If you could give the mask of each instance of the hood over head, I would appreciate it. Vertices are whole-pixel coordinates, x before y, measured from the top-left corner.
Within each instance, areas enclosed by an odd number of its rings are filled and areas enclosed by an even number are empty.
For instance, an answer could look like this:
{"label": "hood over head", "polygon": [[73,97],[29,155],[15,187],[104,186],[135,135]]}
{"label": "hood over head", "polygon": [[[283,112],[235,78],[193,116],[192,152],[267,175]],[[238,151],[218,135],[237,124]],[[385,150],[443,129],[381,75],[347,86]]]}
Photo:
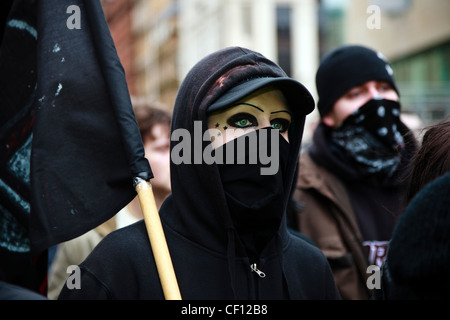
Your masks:
{"label": "hood over head", "polygon": [[[171,130],[171,171],[172,195],[165,201],[173,206],[175,210],[164,210],[163,204],[161,217],[170,227],[190,240],[212,250],[223,253],[227,251],[230,234],[236,234],[228,206],[217,163],[207,164],[202,158],[211,143],[207,131],[207,119],[208,111],[220,109],[269,84],[278,88],[283,92],[292,113],[292,121],[289,131],[290,150],[286,173],[285,190],[291,190],[295,175],[303,131],[305,118],[314,108],[313,98],[303,85],[287,76],[279,66],[259,53],[241,47],[229,47],[210,54],[198,62],[188,73],[179,89],[174,106]],[[278,233],[286,231],[284,217]],[[290,193],[286,191],[284,204],[286,208]],[[184,161],[174,161],[174,157],[181,156]],[[181,144],[187,149],[180,148]]]}

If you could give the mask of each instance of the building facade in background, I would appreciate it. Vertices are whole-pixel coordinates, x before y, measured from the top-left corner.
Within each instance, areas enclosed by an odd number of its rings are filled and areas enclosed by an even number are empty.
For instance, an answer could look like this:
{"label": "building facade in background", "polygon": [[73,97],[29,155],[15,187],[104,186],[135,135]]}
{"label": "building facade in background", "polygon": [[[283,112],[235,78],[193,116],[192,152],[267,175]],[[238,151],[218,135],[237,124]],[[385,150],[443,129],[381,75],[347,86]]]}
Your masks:
{"label": "building facade in background", "polygon": [[[134,95],[145,96],[152,100],[158,100],[171,107],[173,105],[177,89],[186,74],[193,65],[207,54],[228,46],[243,46],[259,52],[278,62],[289,75],[305,84],[314,93],[314,75],[318,61],[317,0],[102,0],[109,25],[130,84],[130,92]],[[133,64],[127,63],[123,46],[128,46],[132,41]],[[120,25],[118,21],[120,15],[130,24],[128,29]],[[124,32],[128,34],[127,45],[122,45]]]}
{"label": "building facade in background", "polygon": [[[300,81],[316,96],[314,78],[321,56],[338,45],[347,44],[360,44],[369,46],[383,52],[392,64],[396,80],[400,90],[404,110],[414,112],[426,123],[450,115],[450,24],[448,20],[450,13],[450,1],[446,0],[224,0],[102,0],[107,20],[120,57],[125,69],[131,94],[155,101],[159,101],[172,108],[179,85],[190,68],[205,55],[224,47],[238,45],[260,52],[278,63],[292,77]],[[308,121],[312,126],[318,117],[316,112],[306,118],[305,142],[309,139]]]}
{"label": "building facade in background", "polygon": [[380,51],[388,58],[392,65],[395,79],[400,91],[401,99],[404,110],[418,114],[424,123],[434,121],[450,115],[450,1],[443,0],[322,0],[320,20],[321,47],[327,50],[320,50],[322,54],[332,47],[341,44],[360,44],[369,46]]}
{"label": "building facade in background", "polygon": [[135,55],[134,49],[135,47],[133,34],[131,29],[133,2],[133,0],[101,0],[104,12],[118,53],[118,55],[125,70],[130,93],[135,93],[133,67]]}

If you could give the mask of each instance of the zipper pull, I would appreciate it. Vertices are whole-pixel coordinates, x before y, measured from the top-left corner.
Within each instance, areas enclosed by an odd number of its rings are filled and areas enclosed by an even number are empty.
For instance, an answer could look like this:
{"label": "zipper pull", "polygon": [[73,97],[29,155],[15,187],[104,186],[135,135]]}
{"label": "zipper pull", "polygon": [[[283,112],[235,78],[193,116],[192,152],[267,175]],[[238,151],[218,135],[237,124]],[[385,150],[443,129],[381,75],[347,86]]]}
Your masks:
{"label": "zipper pull", "polygon": [[250,265],[251,269],[251,271],[252,271],[256,273],[257,273],[260,278],[265,278],[266,274],[262,271],[258,269],[256,263],[254,263]]}

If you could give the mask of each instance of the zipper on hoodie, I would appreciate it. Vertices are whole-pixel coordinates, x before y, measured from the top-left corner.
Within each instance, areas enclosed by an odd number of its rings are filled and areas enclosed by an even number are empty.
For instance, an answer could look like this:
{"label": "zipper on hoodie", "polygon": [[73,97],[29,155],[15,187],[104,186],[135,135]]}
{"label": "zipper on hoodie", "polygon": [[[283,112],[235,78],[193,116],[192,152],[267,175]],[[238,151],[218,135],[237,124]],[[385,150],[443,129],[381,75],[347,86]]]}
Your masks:
{"label": "zipper on hoodie", "polygon": [[258,277],[262,279],[266,277],[265,273],[259,269],[256,263],[251,263],[253,264],[250,264],[251,273],[256,273],[256,275],[250,277],[251,279],[251,287],[250,294],[254,294],[253,295],[250,299],[259,300],[260,296],[259,291],[259,281]]}
{"label": "zipper on hoodie", "polygon": [[259,270],[256,263],[254,263],[250,265],[251,271],[256,273],[260,278],[265,278],[266,274],[263,271]]}

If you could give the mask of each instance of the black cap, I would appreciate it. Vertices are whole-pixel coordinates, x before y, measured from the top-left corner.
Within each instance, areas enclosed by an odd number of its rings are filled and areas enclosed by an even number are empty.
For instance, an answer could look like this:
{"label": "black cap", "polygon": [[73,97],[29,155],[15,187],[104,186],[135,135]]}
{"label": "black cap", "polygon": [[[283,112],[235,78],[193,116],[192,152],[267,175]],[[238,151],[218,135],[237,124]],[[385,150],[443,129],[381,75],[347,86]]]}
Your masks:
{"label": "black cap", "polygon": [[353,45],[345,45],[337,48],[324,56],[319,66],[316,76],[316,85],[319,98],[318,105],[318,109],[321,116],[325,115],[332,109],[335,102],[353,87],[360,85],[368,81],[386,81],[398,92],[393,76],[393,71],[383,54],[363,46]]}
{"label": "black cap", "polygon": [[305,115],[313,111],[314,107],[314,101],[310,93],[300,82],[288,77],[262,77],[260,78],[254,78],[239,84],[230,89],[208,107],[207,111],[208,113],[230,107],[241,99],[264,87],[272,86],[281,91],[291,107],[294,104],[303,104],[301,109]]}

